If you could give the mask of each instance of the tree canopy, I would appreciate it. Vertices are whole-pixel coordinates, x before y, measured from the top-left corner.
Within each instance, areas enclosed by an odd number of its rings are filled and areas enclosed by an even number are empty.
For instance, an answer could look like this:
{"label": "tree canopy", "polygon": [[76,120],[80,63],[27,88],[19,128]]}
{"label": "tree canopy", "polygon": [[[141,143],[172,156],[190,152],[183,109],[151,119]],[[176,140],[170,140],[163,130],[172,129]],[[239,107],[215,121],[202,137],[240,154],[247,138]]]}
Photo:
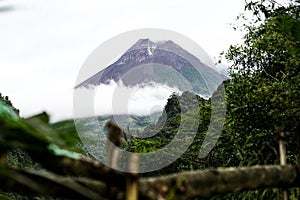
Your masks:
{"label": "tree canopy", "polygon": [[[228,84],[226,89],[228,106],[227,125],[226,124],[227,131],[237,138],[237,147],[244,146],[247,141],[254,139],[253,144],[250,148],[257,149],[267,148],[269,152],[273,150],[276,140],[275,129],[279,128],[285,131],[290,141],[290,149],[295,149],[296,131],[296,127],[299,123],[300,109],[300,97],[299,88],[300,76],[299,72],[300,64],[300,21],[299,16],[300,10],[299,1],[289,1],[288,6],[283,6],[273,1],[264,1],[251,1],[246,5],[246,9],[252,11],[255,17],[255,23],[244,24],[243,28],[247,31],[244,37],[244,43],[240,45],[232,45],[227,52],[226,57],[232,64],[230,68],[232,79]],[[268,160],[262,158],[266,155],[264,150],[261,155],[254,155],[261,157],[262,161],[267,162],[274,162],[275,157],[272,157]],[[243,159],[248,158],[244,154]]]}

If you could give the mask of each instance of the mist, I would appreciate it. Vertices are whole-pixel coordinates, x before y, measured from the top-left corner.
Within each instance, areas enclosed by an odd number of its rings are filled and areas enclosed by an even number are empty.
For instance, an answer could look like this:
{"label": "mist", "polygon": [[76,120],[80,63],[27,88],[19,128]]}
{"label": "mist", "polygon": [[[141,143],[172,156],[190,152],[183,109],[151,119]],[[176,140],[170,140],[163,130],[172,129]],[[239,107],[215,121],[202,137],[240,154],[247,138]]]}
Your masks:
{"label": "mist", "polygon": [[[173,92],[179,94],[183,93],[178,88],[170,87],[166,85],[157,83],[152,83],[141,85],[131,86],[127,86],[120,82],[111,81],[109,84],[103,84],[96,86],[88,88],[77,88],[75,92],[79,94],[80,99],[84,100],[86,96],[92,96],[91,93],[93,93],[94,110],[93,114],[97,116],[100,115],[130,115],[147,116],[157,112],[162,112],[167,102],[167,100]],[[85,106],[84,102],[79,103],[84,106],[81,108],[82,112],[75,117],[91,117],[91,112],[85,112]],[[92,102],[88,100],[87,102]]]}

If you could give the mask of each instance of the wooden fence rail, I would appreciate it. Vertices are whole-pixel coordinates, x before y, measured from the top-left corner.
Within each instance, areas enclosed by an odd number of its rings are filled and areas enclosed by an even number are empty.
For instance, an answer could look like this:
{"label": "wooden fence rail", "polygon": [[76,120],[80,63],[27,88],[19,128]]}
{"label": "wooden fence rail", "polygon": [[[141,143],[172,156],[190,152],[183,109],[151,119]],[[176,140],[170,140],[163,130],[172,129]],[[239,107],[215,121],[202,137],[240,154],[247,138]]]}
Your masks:
{"label": "wooden fence rail", "polygon": [[[161,198],[172,197],[171,199],[188,199],[194,197],[206,197],[218,194],[263,188],[271,188],[275,187],[280,188],[300,187],[300,178],[298,166],[285,165],[287,166],[270,165],[272,166],[258,166],[235,168],[222,168],[193,171],[184,172],[165,176],[146,178],[140,178],[138,181],[138,190],[140,199],[157,199]],[[104,199],[108,198],[125,199],[125,187],[119,187],[110,185],[105,182],[88,178],[69,177],[61,176],[48,172],[43,172],[30,169],[26,169],[8,167],[0,169],[0,188],[5,191],[16,192],[23,194],[35,196],[46,196],[65,197],[75,199]],[[24,188],[24,180],[26,180],[25,186]],[[110,194],[106,193],[110,190]]]}

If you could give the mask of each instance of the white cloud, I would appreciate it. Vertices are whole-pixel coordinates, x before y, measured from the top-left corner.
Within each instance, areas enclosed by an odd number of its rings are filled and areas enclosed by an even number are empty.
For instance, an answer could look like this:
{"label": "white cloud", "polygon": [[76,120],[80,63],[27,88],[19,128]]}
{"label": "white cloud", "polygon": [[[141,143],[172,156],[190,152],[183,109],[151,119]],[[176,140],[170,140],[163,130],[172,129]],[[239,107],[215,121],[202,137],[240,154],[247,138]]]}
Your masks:
{"label": "white cloud", "polygon": [[[179,89],[156,83],[152,83],[141,87],[137,85],[132,87],[126,86],[120,82],[117,83],[112,80],[109,85],[102,84],[96,87],[89,88],[77,88],[76,91],[80,95],[81,101],[84,101],[84,96],[88,96],[94,98],[94,105],[90,105],[94,107],[94,115],[111,115],[128,114],[132,114],[142,116],[149,115],[155,112],[161,112],[166,104],[168,97],[174,92],[180,94],[182,93]],[[86,104],[81,102],[80,104],[84,105],[75,117],[87,117],[92,113],[87,113]],[[90,93],[94,93],[94,95],[90,95]],[[91,101],[86,100],[87,103]]]}

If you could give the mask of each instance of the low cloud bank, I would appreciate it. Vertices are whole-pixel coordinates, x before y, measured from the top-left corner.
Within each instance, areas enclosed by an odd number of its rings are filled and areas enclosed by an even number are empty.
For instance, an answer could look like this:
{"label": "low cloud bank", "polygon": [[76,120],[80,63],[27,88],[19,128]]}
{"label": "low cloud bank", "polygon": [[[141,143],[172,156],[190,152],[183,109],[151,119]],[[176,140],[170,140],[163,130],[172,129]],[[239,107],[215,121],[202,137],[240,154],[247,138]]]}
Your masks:
{"label": "low cloud bank", "polygon": [[[169,87],[169,86],[157,83],[151,83],[143,85],[137,85],[132,87],[126,86],[121,82],[117,82],[111,81],[109,85],[102,84],[98,86],[87,88],[79,88],[75,90],[78,95],[83,102],[86,96],[92,96],[94,101],[94,105],[93,106],[94,110],[93,115],[121,115],[126,114],[142,116],[150,115],[156,112],[162,112],[167,100],[173,92],[180,94],[183,93],[177,88]],[[77,112],[80,113],[80,117],[86,117],[92,113],[90,112],[85,113],[82,106],[82,112]],[[81,101],[81,105],[85,105]],[[86,103],[90,102],[88,99]]]}

